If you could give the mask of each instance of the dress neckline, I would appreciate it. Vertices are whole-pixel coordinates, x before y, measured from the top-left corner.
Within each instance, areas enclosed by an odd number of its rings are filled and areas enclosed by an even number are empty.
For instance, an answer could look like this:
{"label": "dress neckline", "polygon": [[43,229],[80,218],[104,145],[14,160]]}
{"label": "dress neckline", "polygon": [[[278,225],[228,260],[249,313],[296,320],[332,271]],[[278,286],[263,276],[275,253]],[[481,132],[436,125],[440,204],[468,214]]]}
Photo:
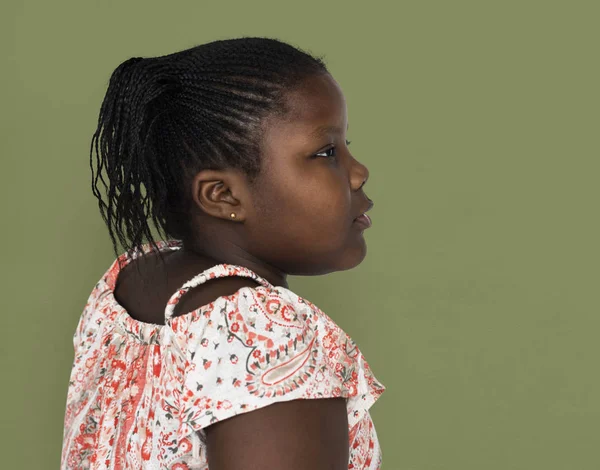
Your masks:
{"label": "dress neckline", "polygon": [[[122,253],[112,264],[103,277],[101,281],[105,283],[105,298],[110,304],[111,315],[116,326],[121,328],[125,332],[134,336],[141,342],[150,344],[157,343],[161,332],[166,328],[179,329],[182,323],[188,323],[199,317],[203,311],[210,307],[220,299],[238,294],[242,289],[255,289],[265,288],[269,290],[277,288],[275,286],[249,268],[240,265],[224,263],[217,264],[195,275],[176,290],[171,296],[164,310],[165,324],[159,324],[143,322],[132,317],[124,306],[117,301],[114,295],[115,284],[120,271],[143,253],[154,251],[150,242],[141,245],[141,250],[136,249],[131,256],[126,252]],[[171,317],[175,307],[183,295],[192,288],[207,281],[207,280],[227,276],[234,276],[247,277],[257,281],[260,285],[253,287],[243,287],[231,295],[218,297],[212,302],[177,317]],[[182,241],[173,239],[159,240],[154,241],[160,252],[179,250],[182,246]]]}

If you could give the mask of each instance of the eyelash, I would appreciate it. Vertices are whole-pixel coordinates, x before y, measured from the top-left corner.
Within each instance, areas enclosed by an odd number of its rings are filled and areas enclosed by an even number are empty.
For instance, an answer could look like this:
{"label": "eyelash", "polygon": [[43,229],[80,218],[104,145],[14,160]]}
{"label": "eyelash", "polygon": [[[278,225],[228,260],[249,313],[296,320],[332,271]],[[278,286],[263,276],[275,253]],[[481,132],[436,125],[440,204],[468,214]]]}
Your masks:
{"label": "eyelash", "polygon": [[[320,152],[315,155],[315,157],[320,157],[322,153],[327,152],[331,150],[335,150],[336,148],[337,147],[333,146]],[[325,158],[329,158],[336,157],[335,153],[334,155],[326,156],[325,157]],[[351,143],[351,141],[346,140],[346,144],[348,147]]]}

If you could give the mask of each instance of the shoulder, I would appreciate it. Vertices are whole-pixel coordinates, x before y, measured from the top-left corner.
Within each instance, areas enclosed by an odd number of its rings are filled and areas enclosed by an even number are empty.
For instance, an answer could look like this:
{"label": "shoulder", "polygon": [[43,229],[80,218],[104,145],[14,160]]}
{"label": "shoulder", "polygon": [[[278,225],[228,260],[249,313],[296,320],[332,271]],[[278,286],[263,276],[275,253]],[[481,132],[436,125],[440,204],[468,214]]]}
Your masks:
{"label": "shoulder", "polygon": [[[219,297],[213,304],[189,317],[180,317],[185,323],[176,325],[175,331],[180,344],[185,346],[187,367],[182,381],[185,385],[181,395],[186,403],[198,404],[193,413],[181,417],[178,433],[180,437],[236,415],[258,410],[274,403],[301,399],[346,398],[348,425],[352,426],[361,419],[383,389],[372,375],[361,353],[352,340],[338,325],[316,306],[290,290],[279,286],[244,285],[232,294]],[[302,414],[301,410],[290,405],[287,409]],[[253,426],[252,418],[248,418],[248,425]],[[182,410],[188,410],[187,404]]]}
{"label": "shoulder", "polygon": [[223,277],[212,279],[208,282],[199,285],[192,289],[182,296],[174,310],[173,317],[179,316],[215,302],[216,300],[233,296],[239,293],[240,289],[245,288],[252,289],[261,285],[257,282],[250,278],[242,277]]}

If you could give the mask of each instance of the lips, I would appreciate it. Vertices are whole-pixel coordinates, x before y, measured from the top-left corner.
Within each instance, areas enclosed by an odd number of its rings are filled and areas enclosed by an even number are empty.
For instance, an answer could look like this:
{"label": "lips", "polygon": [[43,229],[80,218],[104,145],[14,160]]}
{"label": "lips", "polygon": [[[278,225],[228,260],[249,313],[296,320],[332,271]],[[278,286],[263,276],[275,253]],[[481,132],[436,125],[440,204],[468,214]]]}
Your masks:
{"label": "lips", "polygon": [[372,222],[369,216],[365,213],[355,219],[354,219],[353,223],[364,228],[368,228],[372,226]]}
{"label": "lips", "polygon": [[374,202],[368,198],[369,204],[365,210],[358,216],[353,220],[355,221],[362,217],[365,217],[370,221],[370,219],[367,215],[366,217],[366,211],[367,212],[373,208],[374,204]]}

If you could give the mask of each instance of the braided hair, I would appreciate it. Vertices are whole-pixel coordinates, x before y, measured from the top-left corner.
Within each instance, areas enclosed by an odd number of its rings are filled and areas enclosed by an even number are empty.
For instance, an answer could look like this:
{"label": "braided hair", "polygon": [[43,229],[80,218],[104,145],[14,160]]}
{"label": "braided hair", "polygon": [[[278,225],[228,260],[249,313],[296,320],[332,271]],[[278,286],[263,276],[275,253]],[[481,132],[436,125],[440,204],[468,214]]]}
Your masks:
{"label": "braided hair", "polygon": [[[232,168],[242,170],[252,185],[261,171],[261,144],[264,133],[261,123],[265,117],[273,115],[284,116],[289,112],[285,103],[285,93],[297,86],[307,77],[328,72],[323,60],[282,41],[261,37],[241,37],[208,42],[179,52],[157,57],[133,57],[121,63],[113,72],[100,111],[97,129],[92,138],[90,153],[90,166],[92,170],[92,190],[98,201],[101,215],[108,228],[115,254],[119,255],[117,239],[130,255],[134,252],[145,256],[140,247],[146,239],[162,259],[160,251],[154,241],[148,220],[155,226],[162,237],[180,239],[193,236],[189,213],[192,203],[189,189],[193,176],[201,170]],[[99,188],[98,180],[102,180],[108,200],[104,203]],[[103,168],[108,176],[108,185],[102,176]],[[96,153],[97,173],[92,164]]]}

